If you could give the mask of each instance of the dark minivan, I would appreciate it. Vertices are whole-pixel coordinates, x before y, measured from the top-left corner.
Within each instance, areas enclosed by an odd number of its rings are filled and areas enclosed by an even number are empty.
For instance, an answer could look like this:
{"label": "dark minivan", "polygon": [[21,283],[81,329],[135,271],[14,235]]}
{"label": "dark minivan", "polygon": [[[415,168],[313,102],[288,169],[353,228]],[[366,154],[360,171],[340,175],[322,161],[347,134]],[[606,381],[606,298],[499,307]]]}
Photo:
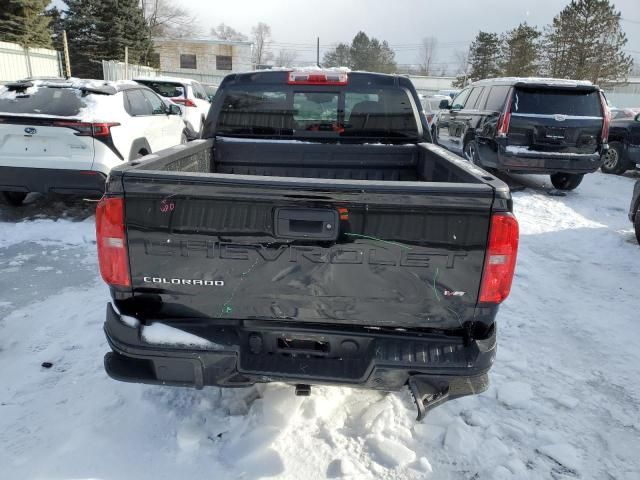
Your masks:
{"label": "dark minivan", "polygon": [[609,116],[605,98],[600,89],[589,82],[539,78],[497,78],[478,81],[463,89],[449,106],[443,105],[447,110],[440,115],[437,132],[437,143],[454,152],[462,154],[470,161],[484,168],[515,173],[550,174],[553,186],[562,190],[574,190],[581,182],[584,174],[596,171],[602,163],[601,156],[608,148],[607,143]]}

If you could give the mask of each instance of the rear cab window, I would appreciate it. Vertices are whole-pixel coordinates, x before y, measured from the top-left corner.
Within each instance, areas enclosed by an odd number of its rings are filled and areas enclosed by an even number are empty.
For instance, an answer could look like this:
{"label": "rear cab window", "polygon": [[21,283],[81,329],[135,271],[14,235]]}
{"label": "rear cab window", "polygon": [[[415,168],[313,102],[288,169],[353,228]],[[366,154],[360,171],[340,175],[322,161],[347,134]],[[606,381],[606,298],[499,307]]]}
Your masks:
{"label": "rear cab window", "polygon": [[521,114],[553,115],[560,114],[570,116],[593,117],[602,118],[601,102],[599,91],[579,89],[571,90],[567,88],[562,89],[518,87],[514,92],[511,105],[512,113]]}
{"label": "rear cab window", "polygon": [[302,139],[313,138],[335,139],[348,137],[353,138],[380,138],[390,140],[417,141],[421,134],[416,108],[410,99],[408,89],[383,85],[375,87],[366,83],[342,86],[323,86],[287,85],[285,80],[281,86],[270,84],[235,85],[224,88],[216,130],[218,135],[260,138]]}

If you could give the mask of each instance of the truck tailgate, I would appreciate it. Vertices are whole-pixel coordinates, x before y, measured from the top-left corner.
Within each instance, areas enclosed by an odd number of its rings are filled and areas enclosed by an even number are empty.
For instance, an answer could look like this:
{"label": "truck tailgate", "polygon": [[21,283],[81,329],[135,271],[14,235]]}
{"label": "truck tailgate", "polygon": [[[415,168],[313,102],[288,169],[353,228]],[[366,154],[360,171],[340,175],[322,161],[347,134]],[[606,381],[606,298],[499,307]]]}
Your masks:
{"label": "truck tailgate", "polygon": [[471,318],[478,298],[494,192],[490,185],[480,184],[306,179],[215,174],[194,174],[178,177],[170,172],[131,171],[122,176],[125,198],[126,224],[133,295],[154,305],[154,316],[178,318],[251,319],[395,327],[460,328],[460,318]]}

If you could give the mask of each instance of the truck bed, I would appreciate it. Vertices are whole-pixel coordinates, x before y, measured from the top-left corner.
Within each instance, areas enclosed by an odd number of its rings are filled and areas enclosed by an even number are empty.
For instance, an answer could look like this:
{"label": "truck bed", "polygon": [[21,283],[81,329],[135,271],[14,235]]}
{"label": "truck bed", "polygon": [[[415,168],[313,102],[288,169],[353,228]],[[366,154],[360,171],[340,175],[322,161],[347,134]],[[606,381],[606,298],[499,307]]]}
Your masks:
{"label": "truck bed", "polygon": [[267,176],[325,179],[415,182],[436,182],[478,184],[493,182],[497,186],[504,184],[482,170],[477,169],[441,148],[430,144],[413,144],[393,145],[331,144],[300,142],[262,141],[247,141],[231,138],[220,138],[214,144],[214,140],[201,140],[167,149],[161,157],[156,154],[147,156],[132,163],[134,168],[127,171],[141,174],[145,171],[163,171],[179,173],[216,173],[238,175]]}

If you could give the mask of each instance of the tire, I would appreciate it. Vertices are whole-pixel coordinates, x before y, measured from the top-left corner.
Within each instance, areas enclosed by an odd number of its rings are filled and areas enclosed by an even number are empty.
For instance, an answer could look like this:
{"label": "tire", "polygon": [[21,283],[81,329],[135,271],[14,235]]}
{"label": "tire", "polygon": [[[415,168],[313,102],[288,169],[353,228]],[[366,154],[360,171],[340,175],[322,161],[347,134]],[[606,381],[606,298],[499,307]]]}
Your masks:
{"label": "tire", "polygon": [[464,158],[468,160],[472,164],[480,166],[480,163],[477,148],[476,142],[473,140],[469,140],[464,144],[463,151]]}
{"label": "tire", "polygon": [[609,149],[603,156],[603,163],[601,167],[601,172],[608,174],[615,174],[619,175],[624,173],[628,169],[626,161],[624,159],[624,154],[623,145],[619,142],[611,142],[609,145]]}
{"label": "tire", "polygon": [[640,244],[640,206],[639,206],[635,213],[634,223],[634,227],[636,238],[639,244]]}
{"label": "tire", "polygon": [[23,202],[27,195],[27,193],[21,192],[8,192],[6,191],[1,193],[6,203],[12,206],[22,206]]}
{"label": "tire", "polygon": [[550,176],[551,181],[553,185],[556,189],[561,190],[568,191],[573,190],[579,186],[583,179],[584,174],[574,174],[564,173],[558,172],[560,173],[555,173]]}

